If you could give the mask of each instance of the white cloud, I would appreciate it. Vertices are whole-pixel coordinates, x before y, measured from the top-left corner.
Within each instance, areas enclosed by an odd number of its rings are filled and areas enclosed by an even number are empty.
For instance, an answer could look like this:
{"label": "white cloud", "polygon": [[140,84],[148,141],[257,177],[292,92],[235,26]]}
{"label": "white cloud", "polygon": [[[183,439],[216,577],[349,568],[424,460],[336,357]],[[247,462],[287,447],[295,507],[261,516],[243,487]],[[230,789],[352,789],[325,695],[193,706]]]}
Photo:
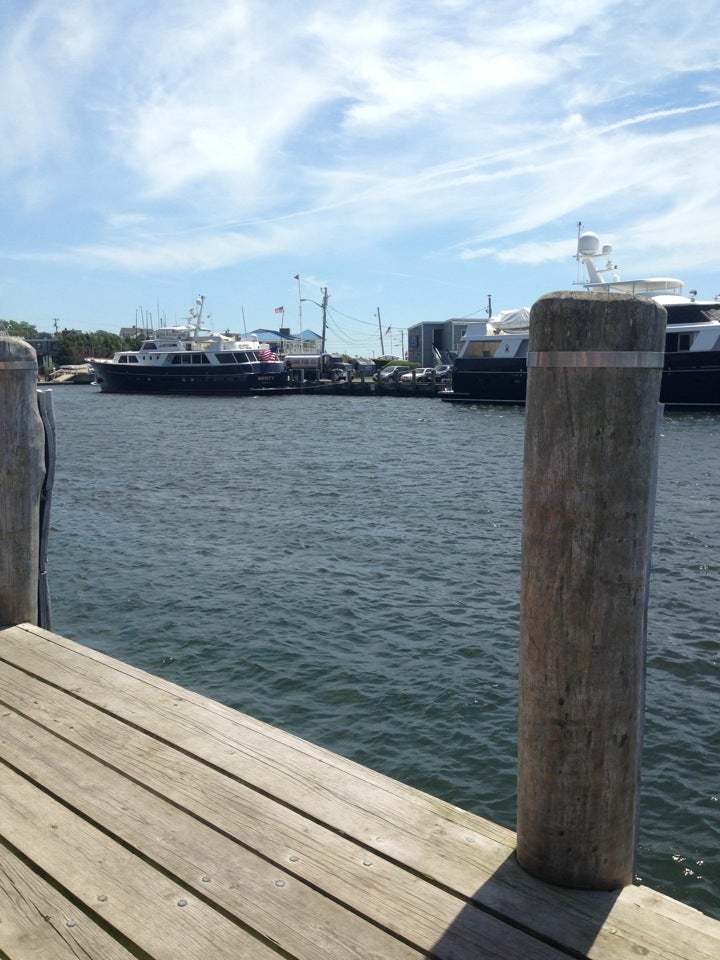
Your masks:
{"label": "white cloud", "polygon": [[30,4],[10,4],[4,11],[5,23],[0,22],[0,53],[4,73],[0,87],[0,174],[11,177],[21,171],[32,174],[39,163],[52,155],[59,165],[73,144],[71,100],[75,97],[86,64],[93,59],[99,40],[91,15],[93,4],[89,1],[58,5],[50,2]]}
{"label": "white cloud", "polygon": [[[554,230],[591,210],[638,226],[624,237],[627,249],[640,248],[646,223],[677,239],[688,211],[703,229],[718,217],[714,168],[719,136],[715,40],[707,26],[717,18],[718,0],[647,13],[646,3],[609,1],[600,10],[568,0],[527,0],[510,5],[464,0],[389,0],[382,4],[245,0],[145,4],[142,0],[68,0],[63,4],[15,0],[0,13],[4,78],[0,101],[0,175],[4,183],[3,211],[23,223],[22,202],[68,225],[68,241],[49,245],[57,255],[132,271],[207,269],[275,256],[370,248],[385,240],[423,233],[423,256],[463,262],[493,259],[496,263],[539,264],[559,255]],[[709,265],[708,246],[682,234],[686,249]],[[42,236],[24,252],[42,257]]]}

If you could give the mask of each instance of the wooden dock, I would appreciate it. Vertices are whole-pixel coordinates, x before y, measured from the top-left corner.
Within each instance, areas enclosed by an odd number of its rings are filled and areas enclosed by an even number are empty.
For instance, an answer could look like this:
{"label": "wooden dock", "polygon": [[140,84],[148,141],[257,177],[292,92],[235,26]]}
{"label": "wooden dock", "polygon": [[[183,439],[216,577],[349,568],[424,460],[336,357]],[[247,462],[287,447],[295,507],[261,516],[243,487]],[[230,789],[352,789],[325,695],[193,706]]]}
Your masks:
{"label": "wooden dock", "polygon": [[425,956],[442,960],[595,958],[599,960],[646,957],[656,960],[715,960],[720,954],[720,922],[647,888],[630,886],[612,894],[569,891],[537,881],[516,866],[514,833],[223,706],[35,626],[24,624],[0,630],[0,837],[0,956],[6,960],[125,960],[134,959],[271,960],[414,960]]}

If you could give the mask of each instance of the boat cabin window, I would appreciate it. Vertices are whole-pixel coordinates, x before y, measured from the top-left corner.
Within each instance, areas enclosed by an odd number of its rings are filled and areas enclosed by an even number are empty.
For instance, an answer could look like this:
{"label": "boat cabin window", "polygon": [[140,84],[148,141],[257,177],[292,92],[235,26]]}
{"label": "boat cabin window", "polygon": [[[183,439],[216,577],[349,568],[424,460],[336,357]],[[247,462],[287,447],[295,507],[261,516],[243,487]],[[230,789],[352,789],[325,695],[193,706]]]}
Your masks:
{"label": "boat cabin window", "polygon": [[720,305],[701,305],[695,302],[683,304],[672,304],[667,306],[668,325],[683,323],[691,324],[700,323],[708,321],[720,321]]}
{"label": "boat cabin window", "polygon": [[691,349],[695,334],[692,332],[684,332],[680,333],[672,332],[666,332],[665,351],[670,353],[675,352],[689,351]]}
{"label": "boat cabin window", "polygon": [[498,340],[478,340],[469,342],[466,349],[464,356],[469,357],[476,357],[489,358],[494,357],[502,341]]}
{"label": "boat cabin window", "polygon": [[252,351],[245,352],[241,351],[234,352],[223,352],[216,354],[218,362],[222,364],[237,363],[245,363],[254,361],[256,358]]}
{"label": "boat cabin window", "polygon": [[121,354],[118,360],[119,363],[139,363],[137,355],[133,354]]}
{"label": "boat cabin window", "polygon": [[197,352],[193,353],[176,354],[172,360],[172,364],[193,365],[202,364],[206,364],[210,362],[206,354]]}

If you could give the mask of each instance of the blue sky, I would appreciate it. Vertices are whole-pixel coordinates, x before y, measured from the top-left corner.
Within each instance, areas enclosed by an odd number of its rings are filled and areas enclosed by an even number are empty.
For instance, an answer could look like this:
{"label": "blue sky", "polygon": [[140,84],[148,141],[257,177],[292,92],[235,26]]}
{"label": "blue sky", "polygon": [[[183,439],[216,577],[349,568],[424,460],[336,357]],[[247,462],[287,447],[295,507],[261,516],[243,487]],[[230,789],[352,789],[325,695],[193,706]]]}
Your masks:
{"label": "blue sky", "polygon": [[149,314],[170,324],[182,319],[198,294],[205,294],[215,330],[278,328],[280,305],[290,329],[321,327],[321,310],[313,303],[326,285],[329,295],[328,347],[353,355],[379,355],[378,308],[387,351],[399,352],[403,330],[417,321],[484,315],[490,293],[496,310],[530,304],[544,293],[569,287],[578,277],[574,255],[578,221],[613,245],[621,277],[671,275],[710,299],[720,292],[717,227],[720,210],[720,76],[716,49],[720,0],[657,5],[627,0],[580,5],[576,0],[377,0],[305,0],[172,0],[5,0],[0,9],[0,318],[25,320],[50,331],[54,317],[66,328],[116,331]]}

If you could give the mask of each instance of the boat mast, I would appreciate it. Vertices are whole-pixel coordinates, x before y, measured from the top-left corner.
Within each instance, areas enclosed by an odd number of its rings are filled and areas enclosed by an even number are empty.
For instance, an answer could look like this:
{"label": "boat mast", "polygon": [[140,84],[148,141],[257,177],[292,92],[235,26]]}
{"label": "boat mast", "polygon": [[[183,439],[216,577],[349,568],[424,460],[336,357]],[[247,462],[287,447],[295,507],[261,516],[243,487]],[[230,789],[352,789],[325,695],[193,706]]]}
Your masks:
{"label": "boat mast", "polygon": [[381,347],[381,356],[385,355],[383,339],[382,326],[381,322],[380,309],[378,305],[377,311],[377,315],[379,330],[380,341]]}
{"label": "boat mast", "polygon": [[193,339],[197,339],[200,331],[202,314],[205,297],[203,295],[199,295],[195,302],[198,308],[199,309],[192,308],[190,312],[190,319],[194,324]]}

